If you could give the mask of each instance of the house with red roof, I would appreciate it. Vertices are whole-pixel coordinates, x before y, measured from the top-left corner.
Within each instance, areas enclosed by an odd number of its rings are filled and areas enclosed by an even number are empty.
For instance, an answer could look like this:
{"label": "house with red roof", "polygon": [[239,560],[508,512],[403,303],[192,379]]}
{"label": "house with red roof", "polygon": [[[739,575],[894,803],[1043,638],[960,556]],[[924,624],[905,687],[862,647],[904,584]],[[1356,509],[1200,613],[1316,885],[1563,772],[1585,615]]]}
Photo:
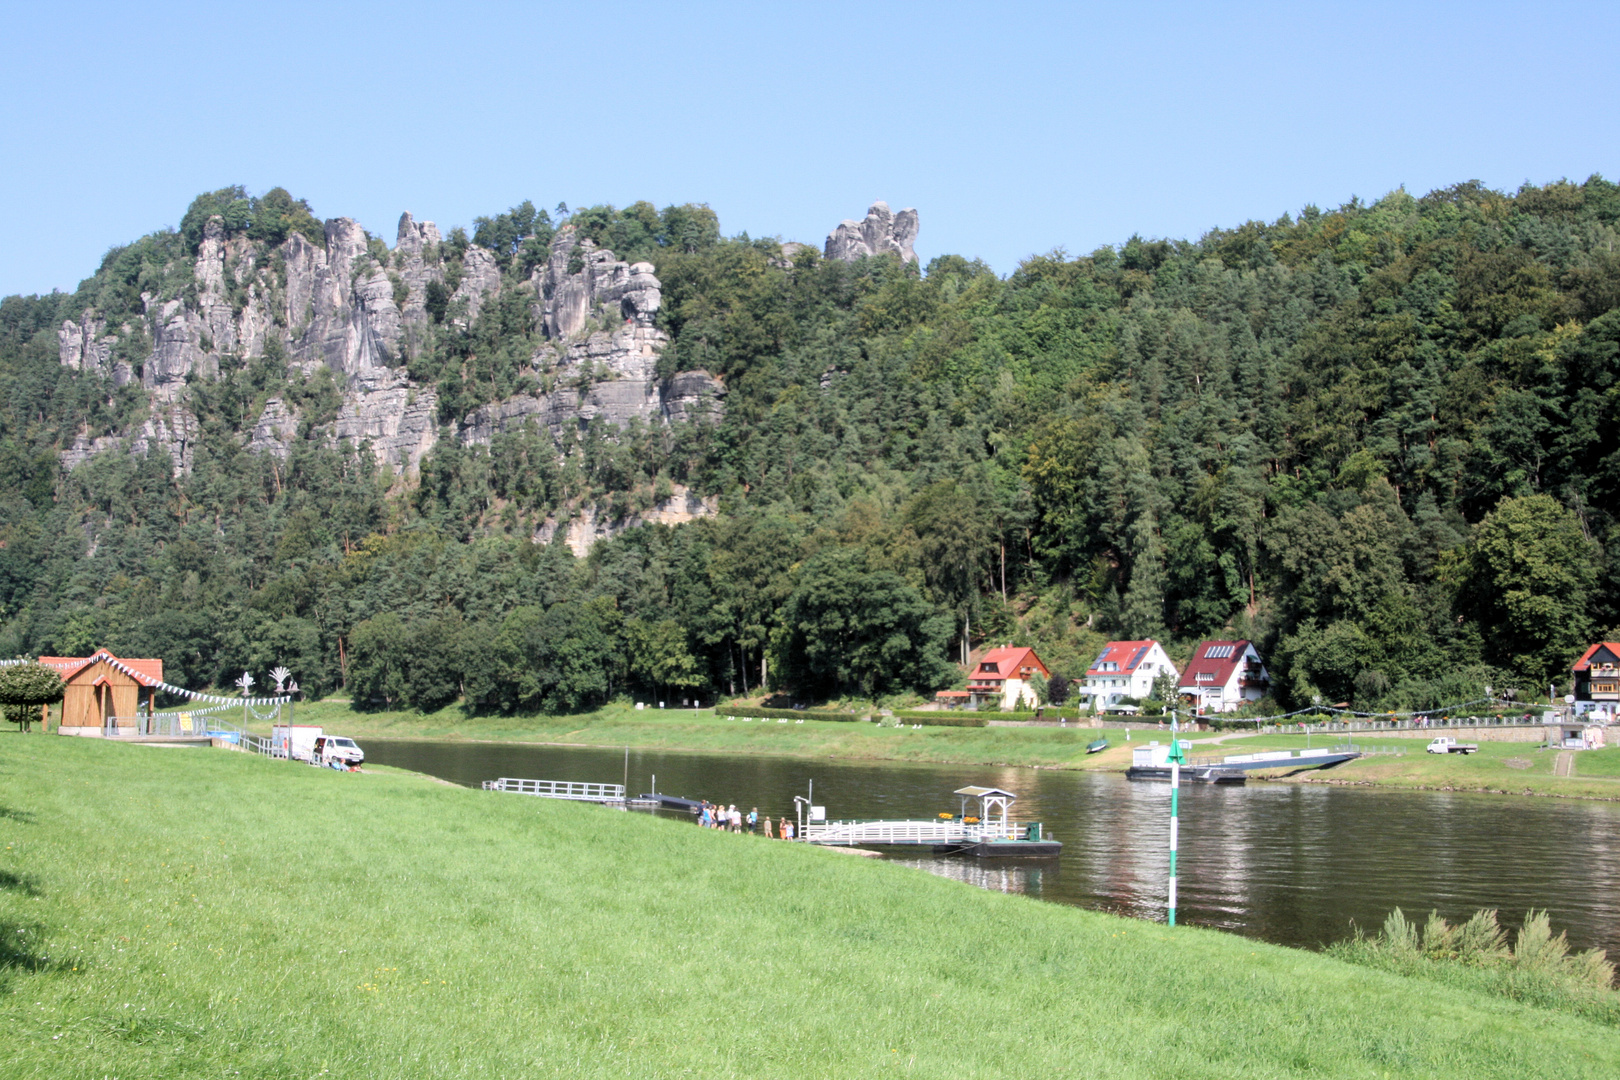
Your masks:
{"label": "house with red roof", "polygon": [[1007,711],[1015,711],[1021,702],[1032,707],[1040,704],[1032,684],[1033,675],[1039,674],[1043,678],[1050,678],[1050,672],[1032,648],[1007,646],[987,651],[979,660],[970,675],[967,690],[971,708],[985,707]]}
{"label": "house with red roof", "polygon": [[1107,644],[1087,671],[1081,692],[1099,709],[1118,704],[1123,698],[1145,699],[1151,696],[1154,680],[1163,674],[1177,675],[1177,669],[1157,640],[1136,640],[1132,641],[1112,641]]}
{"label": "house with red roof", "polygon": [[143,694],[148,714],[152,711],[158,687],[163,683],[163,661],[159,659],[122,659],[101,648],[90,656],[81,658],[40,656],[38,662],[59,671],[66,685],[58,734],[69,735],[135,734]]}
{"label": "house with red roof", "polygon": [[1620,643],[1601,642],[1591,645],[1573,666],[1576,707],[1580,712],[1592,714],[1593,718],[1612,721],[1620,715]]}
{"label": "house with red roof", "polygon": [[1198,643],[1179,681],[1177,694],[1191,701],[1200,714],[1233,711],[1264,696],[1269,686],[1269,676],[1253,643],[1246,640],[1210,640]]}

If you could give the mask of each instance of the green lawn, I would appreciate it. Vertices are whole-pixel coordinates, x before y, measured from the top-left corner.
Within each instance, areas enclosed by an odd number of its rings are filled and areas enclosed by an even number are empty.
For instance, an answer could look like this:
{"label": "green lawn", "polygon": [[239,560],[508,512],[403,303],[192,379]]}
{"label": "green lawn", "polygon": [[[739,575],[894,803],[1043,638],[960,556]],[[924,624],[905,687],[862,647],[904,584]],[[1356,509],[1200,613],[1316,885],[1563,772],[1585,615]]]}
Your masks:
{"label": "green lawn", "polygon": [[1167,928],[975,889],[900,866],[611,810],[455,788],[395,770],[342,774],[216,750],[111,745],[96,740],[0,736],[0,1075],[10,1078],[275,1077],[1080,1077],[1611,1077],[1620,1074],[1620,1043],[1613,1030],[1584,1019],[1210,931]]}

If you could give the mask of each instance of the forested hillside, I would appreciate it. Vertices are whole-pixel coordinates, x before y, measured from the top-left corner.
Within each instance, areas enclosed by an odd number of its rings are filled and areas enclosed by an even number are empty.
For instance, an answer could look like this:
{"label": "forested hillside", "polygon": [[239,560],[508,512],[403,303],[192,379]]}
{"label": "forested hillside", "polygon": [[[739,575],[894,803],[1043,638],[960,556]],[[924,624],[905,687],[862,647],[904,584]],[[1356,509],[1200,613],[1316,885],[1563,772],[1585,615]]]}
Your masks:
{"label": "forested hillside", "polygon": [[[435,395],[440,425],[550,378],[526,369],[544,329],[515,288],[473,313],[455,296],[462,276],[486,264],[512,283],[529,278],[565,233],[654,266],[663,291],[656,379],[702,370],[724,381],[725,413],[651,424],[592,421],[561,440],[533,423],[473,447],[446,437],[401,476],[320,425],[338,409],[343,379],[267,347],[182,384],[197,424],[184,470],[163,450],[97,452],[67,469],[62,451],[137,424],[153,406],[139,379],[160,329],[142,314],[141,294],[183,297],[210,217],[264,263],[323,234],[307,207],[278,189],[258,199],[230,190],[201,197],[179,227],[113,250],[77,293],[6,298],[0,306],[0,652],[163,656],[172,682],[202,688],[283,663],[316,695],[346,686],[357,702],[506,710],[587,708],[622,693],[714,696],[757,691],[761,673],[799,699],[893,695],[960,684],[961,640],[1034,643],[1057,671],[1078,676],[1106,637],[1162,637],[1178,660],[1198,637],[1232,633],[1261,643],[1279,707],[1324,698],[1370,708],[1420,707],[1474,698],[1483,684],[1544,693],[1595,635],[1620,628],[1620,253],[1620,188],[1599,178],[1498,193],[1473,184],[1213,231],[1197,241],[1130,241],[1077,258],[1058,251],[1030,258],[1004,280],[968,257],[942,256],[921,269],[890,254],[849,263],[722,231],[704,207],[594,207],[553,218],[525,204],[444,239],[421,330],[391,363]],[[678,526],[644,525],[597,543],[583,560],[534,531],[589,504],[624,519],[678,485],[718,499],[719,513]],[[106,371],[61,363],[58,330],[89,308],[114,331]],[[303,410],[283,455],[248,448],[248,434],[273,397]],[[403,255],[368,236],[368,256],[404,303]]]}

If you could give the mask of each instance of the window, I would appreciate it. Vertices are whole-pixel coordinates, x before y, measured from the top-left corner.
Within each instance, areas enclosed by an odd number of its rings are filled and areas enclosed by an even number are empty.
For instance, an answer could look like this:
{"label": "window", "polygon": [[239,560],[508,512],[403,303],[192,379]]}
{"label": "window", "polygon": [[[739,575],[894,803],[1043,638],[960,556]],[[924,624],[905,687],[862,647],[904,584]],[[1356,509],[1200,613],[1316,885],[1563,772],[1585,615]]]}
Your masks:
{"label": "window", "polygon": [[1593,683],[1591,686],[1591,692],[1596,693],[1616,693],[1620,684],[1612,683]]}
{"label": "window", "polygon": [[1214,645],[1207,647],[1204,656],[1208,659],[1223,659],[1230,658],[1234,652],[1235,646],[1228,644],[1226,645]]}
{"label": "window", "polygon": [[999,673],[998,663],[990,662],[981,663],[980,672]]}
{"label": "window", "polygon": [[1195,681],[1199,683],[1213,683],[1215,678],[1214,674],[1210,672],[1198,672],[1195,677]]}

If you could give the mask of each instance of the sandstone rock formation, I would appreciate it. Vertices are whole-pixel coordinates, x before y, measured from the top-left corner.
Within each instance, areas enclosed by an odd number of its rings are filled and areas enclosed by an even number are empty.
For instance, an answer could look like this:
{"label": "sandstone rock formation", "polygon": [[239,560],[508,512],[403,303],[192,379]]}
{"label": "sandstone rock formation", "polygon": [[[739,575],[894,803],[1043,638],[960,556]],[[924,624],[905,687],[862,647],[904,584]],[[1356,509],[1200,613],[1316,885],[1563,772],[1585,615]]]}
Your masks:
{"label": "sandstone rock formation", "polygon": [[[60,456],[69,469],[100,452],[166,452],[179,470],[189,470],[199,427],[185,393],[190,380],[214,378],[277,344],[288,360],[288,378],[298,381],[328,369],[344,387],[344,401],[335,419],[317,430],[329,440],[369,446],[378,460],[399,472],[413,471],[441,435],[439,399],[432,385],[415,385],[404,366],[436,332],[426,305],[430,284],[445,282],[443,242],[436,225],[400,217],[394,249],[389,253],[350,218],[329,220],[320,245],[295,232],[273,250],[227,230],[219,217],[206,223],[186,287],[143,294],[144,325],[110,328],[93,309],[63,323],[57,332],[61,365],[123,385],[138,378],[149,394],[150,407],[139,428],[112,435],[81,434]],[[720,416],[724,386],[707,372],[684,372],[663,380],[654,373],[665,336],[654,326],[662,292],[651,263],[627,264],[564,225],[547,260],[519,288],[531,288],[536,325],[546,339],[529,361],[535,377],[547,390],[485,405],[448,427],[466,445],[487,444],[499,433],[535,420],[556,435],[599,420],[622,428],[636,418],[653,424]],[[504,286],[496,254],[474,245],[465,250],[444,333],[465,330]],[[239,436],[249,450],[287,457],[304,419],[291,403],[276,396]]]}
{"label": "sandstone rock formation", "polygon": [[484,302],[498,293],[500,288],[500,271],[493,254],[484,248],[474,246],[467,249],[463,259],[463,278],[452,298],[465,306],[465,313],[456,317],[453,322],[457,327],[464,330],[476,320]]}
{"label": "sandstone rock formation", "polygon": [[133,371],[126,362],[113,362],[112,350],[119,340],[119,334],[105,334],[105,321],[97,318],[92,310],[86,308],[78,322],[66,320],[58,332],[59,358],[62,365],[95,374],[110,375],[116,386],[124,386],[133,379]]}
{"label": "sandstone rock formation", "polygon": [[[481,407],[466,416],[460,435],[466,444],[486,444],[502,431],[519,429],[531,418],[558,437],[566,426],[580,427],[598,418],[621,428],[637,417],[651,423],[673,423],[702,417],[719,418],[725,386],[706,371],[681,372],[664,382],[655,377],[656,363],[666,337],[653,323],[661,302],[661,287],[650,263],[627,264],[565,226],[554,239],[549,260],[534,270],[529,283],[536,289],[536,317],[548,341],[531,358],[531,367],[557,388],[545,393],[522,395]],[[579,267],[572,275],[567,270],[577,256]]]}
{"label": "sandstone rock formation", "polygon": [[916,209],[906,208],[892,215],[886,202],[874,202],[863,221],[844,220],[827,238],[824,251],[825,257],[850,262],[860,258],[891,252],[899,255],[903,261],[914,262],[918,258],[912,247],[919,230],[919,221]]}
{"label": "sandstone rock formation", "polygon": [[[616,260],[613,251],[598,248],[591,240],[579,238],[573,225],[565,225],[553,240],[549,260],[534,270],[531,281],[538,294],[538,316],[548,339],[567,339],[579,333],[593,318],[616,325],[620,322],[650,329],[661,302],[661,288],[651,263],[641,262],[632,265]],[[578,254],[580,269],[571,275],[568,268]]]}
{"label": "sandstone rock formation", "polygon": [[579,557],[585,557],[594,543],[643,524],[660,524],[673,525],[716,514],[718,510],[718,497],[699,498],[682,485],[675,484],[669,497],[653,504],[648,510],[634,512],[620,519],[609,518],[594,505],[584,507],[560,527],[556,518],[548,518],[534,534],[533,541],[548,544],[560,539]]}

